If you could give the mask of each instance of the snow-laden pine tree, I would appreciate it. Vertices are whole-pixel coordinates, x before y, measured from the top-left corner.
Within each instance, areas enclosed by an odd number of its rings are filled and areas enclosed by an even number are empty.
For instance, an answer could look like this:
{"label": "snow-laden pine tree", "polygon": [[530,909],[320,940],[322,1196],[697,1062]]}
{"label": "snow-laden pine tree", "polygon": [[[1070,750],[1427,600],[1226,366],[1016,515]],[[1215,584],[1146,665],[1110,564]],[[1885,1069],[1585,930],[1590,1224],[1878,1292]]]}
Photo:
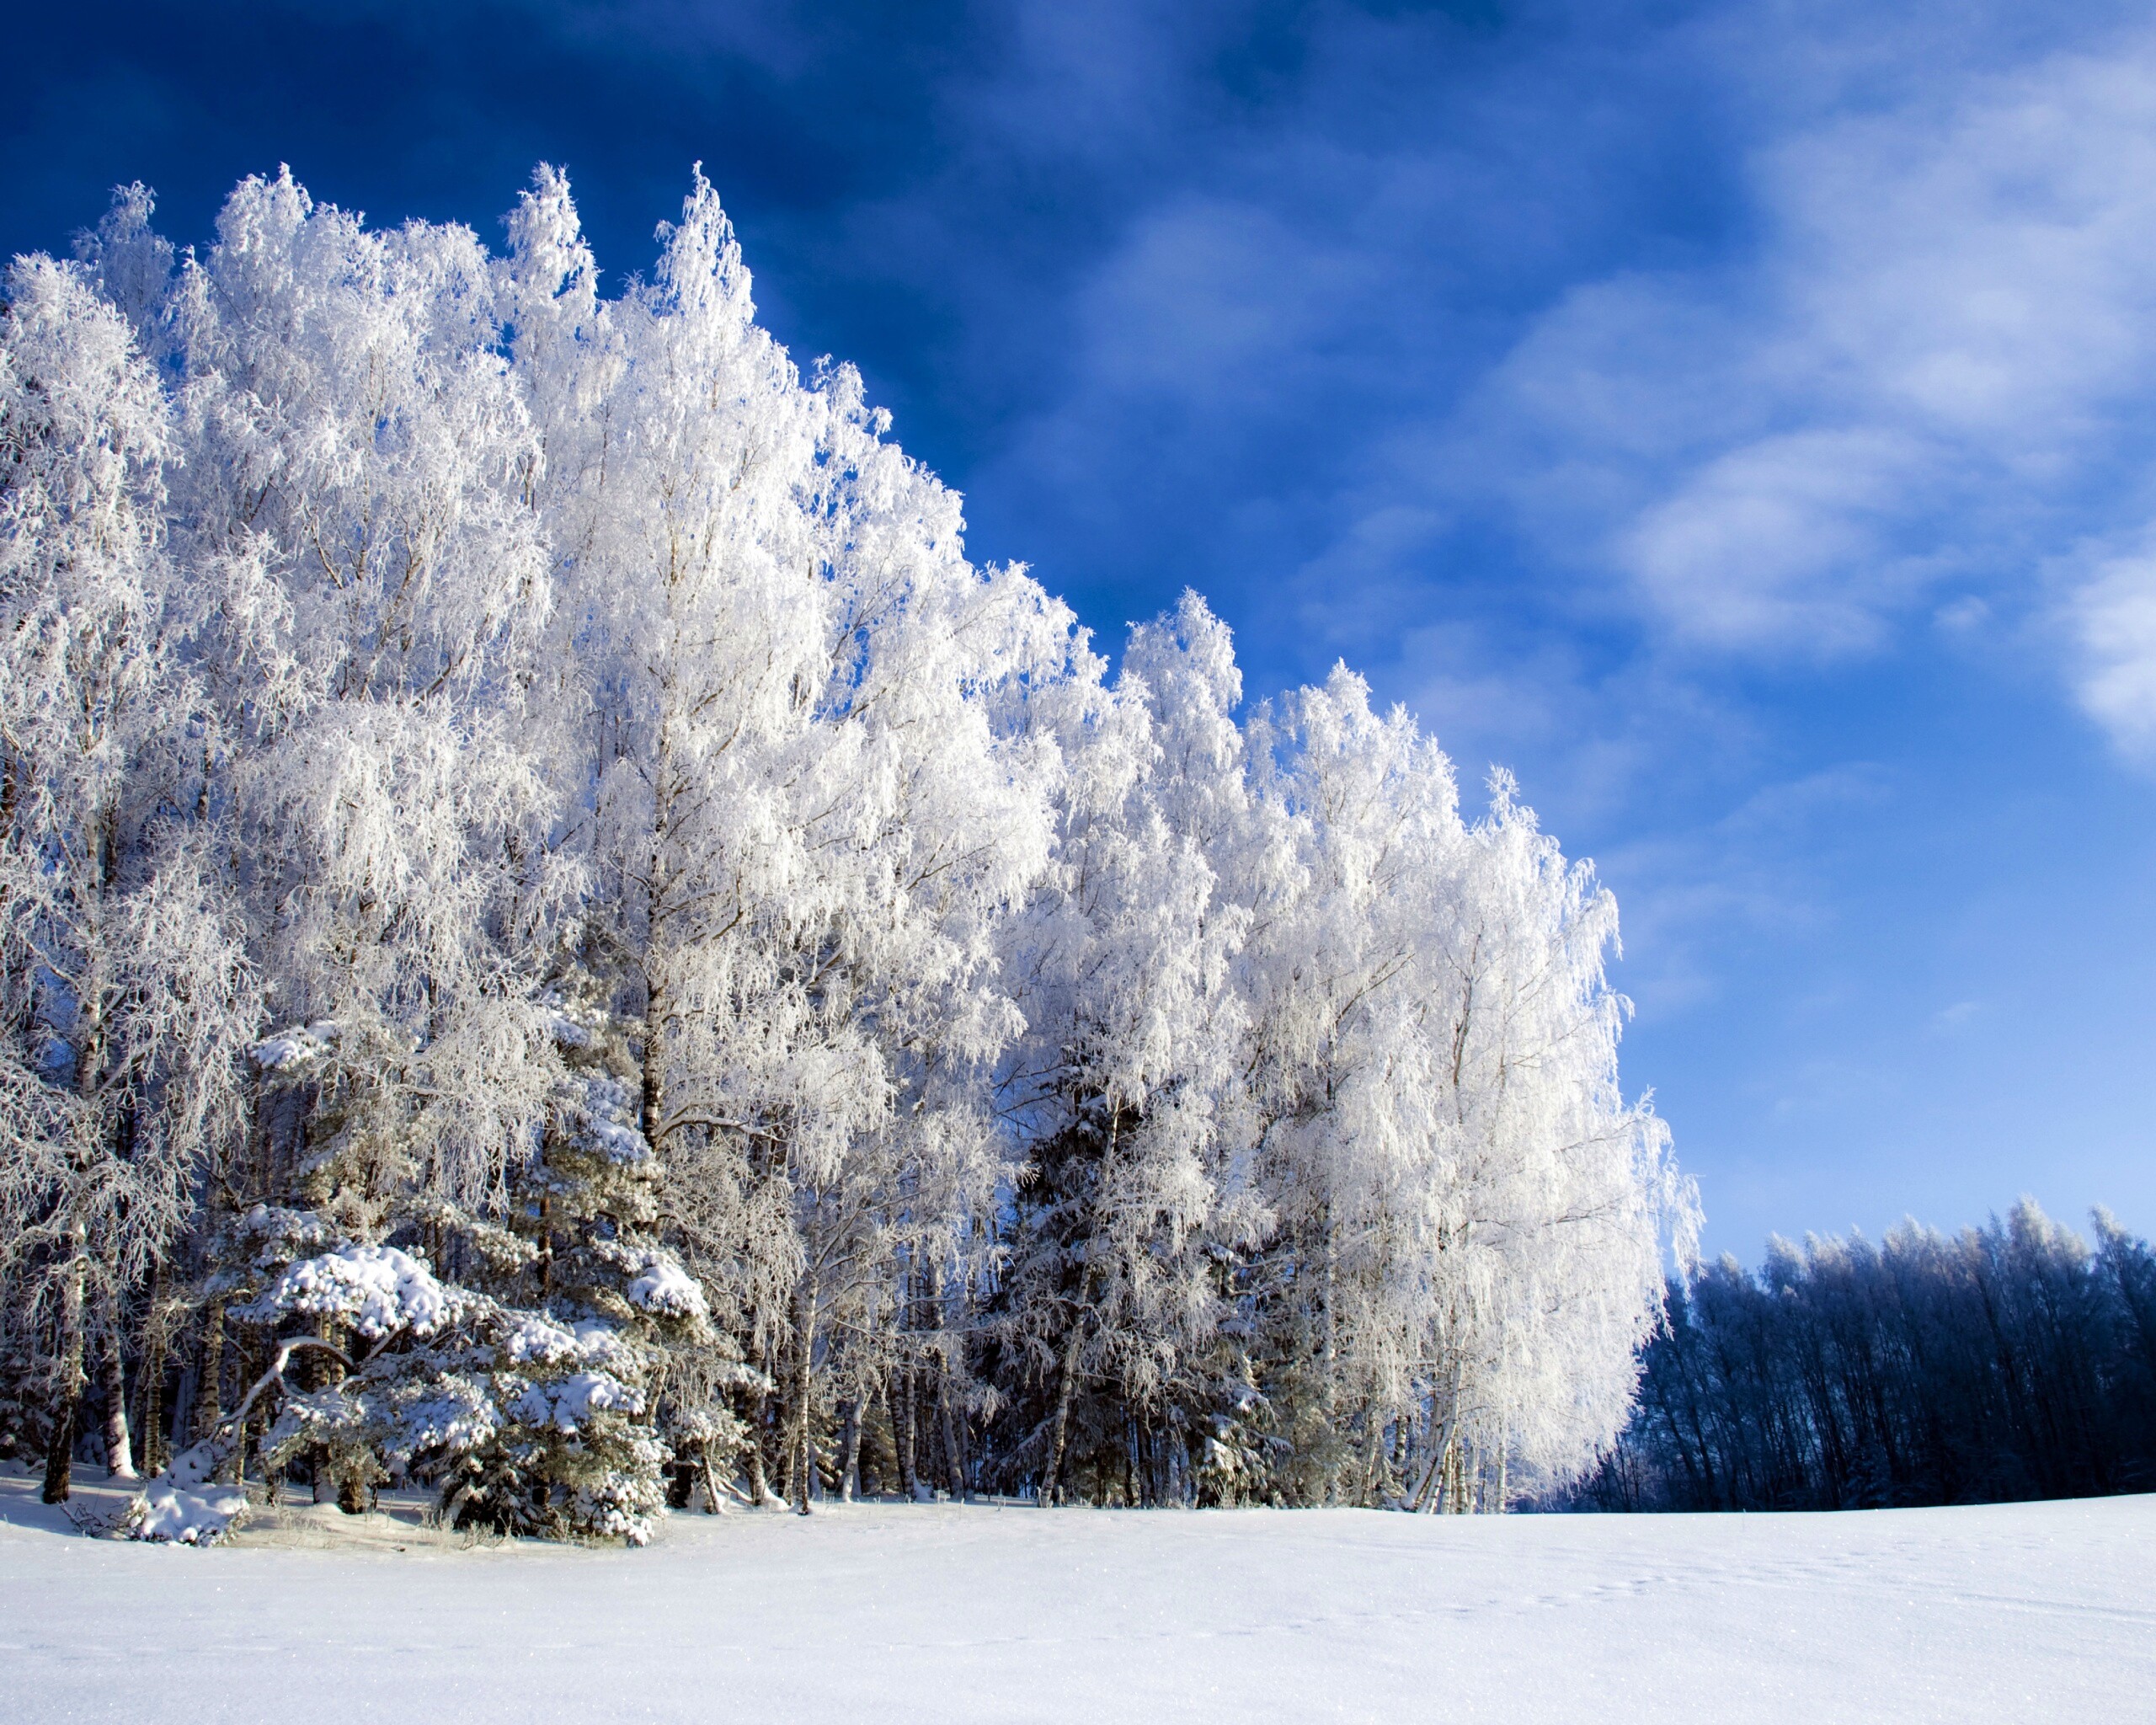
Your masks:
{"label": "snow-laden pine tree", "polygon": [[715,192],[698,174],[650,276],[607,298],[563,178],[541,168],[494,257],[460,227],[369,227],[279,174],[238,188],[206,253],[178,265],[135,186],[69,264],[18,266],[5,323],[5,1021],[0,1403],[66,1466],[86,1397],[122,1466],[131,1402],[186,1450],[139,1525],[204,1527],[181,1498],[218,1477],[332,1486],[350,1508],[384,1478],[433,1482],[456,1517],[528,1531],[643,1535],[663,1494],[808,1503],[827,1487],[964,1493],[984,1482],[1061,1497],[1502,1504],[1515,1480],[1576,1471],[1621,1423],[1669,1229],[1689,1214],[1657,1122],[1617,1089],[1613,906],[1500,787],[1487,816],[1463,821],[1444,756],[1344,670],[1246,721],[1229,632],[1195,597],[1132,633],[1113,677],[1070,612],[1022,572],[969,561],[958,498],[896,447],[851,367],[801,368],[755,320],[749,275]]}

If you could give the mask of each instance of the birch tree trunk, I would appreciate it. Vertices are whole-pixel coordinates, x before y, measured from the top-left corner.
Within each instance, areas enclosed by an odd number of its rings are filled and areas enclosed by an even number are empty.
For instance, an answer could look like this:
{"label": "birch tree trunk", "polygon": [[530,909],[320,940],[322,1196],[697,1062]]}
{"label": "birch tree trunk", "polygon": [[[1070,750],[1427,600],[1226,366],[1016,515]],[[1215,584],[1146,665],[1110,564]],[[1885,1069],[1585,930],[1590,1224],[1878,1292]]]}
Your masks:
{"label": "birch tree trunk", "polygon": [[646,990],[640,1067],[640,1110],[644,1136],[655,1156],[664,1155],[661,1129],[664,1103],[664,1049],[666,1017],[671,1005],[667,994],[670,938],[672,819],[676,788],[675,726],[678,700],[678,612],[684,568],[679,546],[670,535],[669,558],[664,576],[668,639],[657,667],[657,731],[646,893],[645,950],[642,965]]}
{"label": "birch tree trunk", "polygon": [[1059,1366],[1058,1397],[1049,1463],[1043,1482],[1041,1493],[1043,1503],[1051,1505],[1063,1502],[1063,1472],[1068,1439],[1070,1417],[1075,1393],[1078,1359],[1083,1339],[1083,1313],[1075,1317]]}
{"label": "birch tree trunk", "polygon": [[1379,1485],[1383,1472],[1384,1417],[1380,1404],[1373,1397],[1365,1402],[1363,1418],[1364,1432],[1362,1477],[1358,1503],[1362,1507],[1371,1507],[1377,1501]]}
{"label": "birch tree trunk", "polygon": [[840,1498],[842,1503],[852,1503],[859,1493],[859,1459],[862,1434],[864,1394],[858,1393],[848,1398],[844,1407],[841,1460]]}
{"label": "birch tree trunk", "polygon": [[750,1436],[746,1449],[745,1462],[750,1497],[757,1506],[761,1507],[773,1498],[766,1474],[762,1433],[766,1398],[760,1393],[751,1397]]}
{"label": "birch tree trunk", "polygon": [[697,1451],[697,1466],[706,1498],[705,1514],[720,1514],[724,1508],[721,1486],[716,1476],[709,1444],[701,1444]]}
{"label": "birch tree trunk", "polygon": [[813,1350],[819,1290],[817,1274],[813,1267],[805,1272],[797,1294],[795,1355],[788,1449],[793,1506],[799,1514],[810,1514],[810,1482],[815,1462],[812,1443]]}
{"label": "birch tree trunk", "polygon": [[101,1389],[104,1400],[104,1441],[109,1478],[128,1480],[139,1477],[133,1461],[126,1403],[124,1353],[124,1332],[117,1297],[109,1287],[100,1287],[97,1305],[103,1345],[100,1352]]}
{"label": "birch tree trunk", "polygon": [[1431,1456],[1412,1499],[1412,1509],[1418,1514],[1427,1508],[1441,1510],[1444,1499],[1444,1484],[1454,1448],[1460,1397],[1464,1386],[1464,1366],[1454,1365],[1441,1423],[1438,1419],[1435,1391],[1433,1395],[1432,1422],[1438,1430]]}

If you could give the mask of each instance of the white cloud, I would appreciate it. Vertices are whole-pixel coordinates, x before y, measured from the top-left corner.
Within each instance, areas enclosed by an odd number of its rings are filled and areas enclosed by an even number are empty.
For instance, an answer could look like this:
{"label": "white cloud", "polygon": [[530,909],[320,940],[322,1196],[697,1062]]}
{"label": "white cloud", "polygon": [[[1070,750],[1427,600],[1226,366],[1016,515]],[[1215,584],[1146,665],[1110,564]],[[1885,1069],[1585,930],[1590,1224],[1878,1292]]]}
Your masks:
{"label": "white cloud", "polygon": [[[1517,467],[1504,478],[1531,530],[1577,564],[1614,574],[1666,638],[1705,649],[1828,656],[1874,646],[1944,579],[1993,590],[2010,610],[2053,604],[2043,570],[2071,544],[2140,521],[2156,457],[2156,41],[2143,36],[2097,54],[2052,54],[2020,68],[1909,81],[1883,110],[1814,119],[1757,150],[1748,171],[1760,238],[1747,257],[1689,271],[1625,275],[1577,287],[1531,330],[1488,382],[1462,439]],[[2068,605],[2088,651],[2084,703],[2119,735],[2156,720],[2156,580],[2139,561],[2108,568]]]}
{"label": "white cloud", "polygon": [[1760,641],[1801,640],[1813,650],[1832,651],[1870,644],[1878,633],[1877,609],[1907,564],[1892,545],[1897,510],[1929,485],[1929,450],[1921,442],[1888,427],[1795,431],[1738,445],[1694,469],[1671,494],[1639,510],[1614,536],[1615,553],[1647,597],[1682,633],[1706,642],[1741,646]]}
{"label": "white cloud", "polygon": [[2084,708],[2128,753],[2156,759],[2156,549],[2097,560],[2067,601],[2067,612],[2080,652],[2079,691]]}
{"label": "white cloud", "polygon": [[1354,263],[1325,251],[1277,212],[1223,199],[1193,198],[1149,213],[1134,225],[1081,296],[1078,318],[1087,346],[1089,384],[1103,392],[1129,394],[1158,393],[1193,398],[1214,411],[1267,406],[1294,383],[1308,384],[1309,352],[1331,334]]}
{"label": "white cloud", "polygon": [[[948,251],[994,259],[947,291],[1023,301],[1027,315],[954,318],[995,350],[956,368],[1009,408],[975,489],[1048,531],[1031,552],[1073,568],[1197,581],[1232,612],[1240,582],[1264,580],[1281,660],[1310,676],[1334,652],[1416,672],[1402,638],[1449,620],[1540,608],[1539,627],[1645,626],[1643,662],[1663,675],[1750,657],[1833,660],[1887,646],[1912,622],[2052,654],[2087,711],[2125,742],[2140,734],[2156,651],[2132,625],[2143,577],[2132,559],[2083,583],[2076,547],[2136,543],[2156,515],[2156,35],[2110,31],[2101,3],[2036,19],[2006,5],[1799,8],[1737,1],[1618,46],[1584,24],[1521,61],[1494,52],[1474,88],[1445,82],[1457,45],[1436,27],[1327,13],[1310,27],[1301,70],[1257,108],[1220,105],[1209,80],[1238,29],[1225,13],[1164,22],[1118,3],[1107,25],[1021,6],[990,73],[958,77],[951,100],[973,128],[947,191],[998,174],[1095,190],[1071,201],[1099,248],[1053,280],[951,227]],[[1669,133],[1653,102],[1697,118],[1707,211],[1693,233],[1646,232],[1639,218]],[[1500,518],[1529,542],[1489,553]]]}

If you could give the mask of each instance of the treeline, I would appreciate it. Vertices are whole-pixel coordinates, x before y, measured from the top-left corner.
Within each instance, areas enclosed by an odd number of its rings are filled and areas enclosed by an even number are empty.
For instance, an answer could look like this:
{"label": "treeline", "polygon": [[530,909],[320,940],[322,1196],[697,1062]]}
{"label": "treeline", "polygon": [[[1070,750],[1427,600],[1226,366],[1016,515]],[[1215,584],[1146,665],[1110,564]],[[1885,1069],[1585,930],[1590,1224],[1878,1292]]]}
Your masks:
{"label": "treeline", "polygon": [[137,1531],[200,1535],[245,1482],[363,1504],[386,1481],[428,1487],[461,1524],[641,1538],[664,1497],[793,1501],[870,1485],[1145,1502],[1502,1503],[1582,1468],[1623,1423],[1669,1239],[1692,1215],[1660,1122],[1619,1089],[1614,904],[1497,780],[1486,812],[1464,817],[1447,757],[1348,671],[1246,713],[1229,633],[1196,597],[1132,633],[1113,671],[1067,609],[1020,570],[969,561],[958,498],[894,446],[850,367],[799,369],[759,325],[731,227],[701,176],[651,275],[606,297],[564,181],[542,168],[494,256],[461,227],[371,230],[280,175],[237,189],[205,254],[177,256],[132,187],[70,261],[18,259],[0,319],[0,1449],[40,1461],[55,1499],[78,1461],[167,1470],[141,1503]]}
{"label": "treeline", "polygon": [[2024,1199],[2005,1220],[1950,1236],[1910,1224],[1875,1245],[1861,1238],[1774,1242],[1757,1276],[1728,1257],[1667,1288],[1663,1324],[1646,1348],[1638,1406],[1620,1442],[1577,1493],[1581,1504],[1612,1510],[1827,1509],[2065,1498],[2156,1489],[2156,1253],[2098,1211],[2095,1247]]}

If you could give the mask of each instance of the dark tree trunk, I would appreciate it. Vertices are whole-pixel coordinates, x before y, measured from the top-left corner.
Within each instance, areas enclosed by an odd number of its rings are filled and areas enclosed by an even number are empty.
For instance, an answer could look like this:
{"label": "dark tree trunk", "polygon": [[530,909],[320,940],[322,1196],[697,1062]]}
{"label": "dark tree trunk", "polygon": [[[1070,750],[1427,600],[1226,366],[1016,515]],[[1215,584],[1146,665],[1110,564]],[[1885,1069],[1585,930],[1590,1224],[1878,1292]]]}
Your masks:
{"label": "dark tree trunk", "polygon": [[198,1380],[195,1401],[192,1441],[199,1444],[212,1436],[222,1421],[221,1378],[224,1343],[224,1300],[220,1297],[211,1301],[204,1312]]}
{"label": "dark tree trunk", "polygon": [[[761,1390],[750,1390],[743,1397],[743,1418],[748,1430],[748,1440],[744,1447],[744,1464],[750,1500],[755,1507],[761,1508],[771,1495],[764,1450],[765,1431],[768,1396]],[[752,1340],[748,1351],[748,1364],[761,1373],[767,1361],[760,1346]]]}
{"label": "dark tree trunk", "polygon": [[892,1410],[889,1376],[885,1375],[864,1401],[861,1461],[862,1492],[878,1496],[894,1494],[900,1490],[896,1423]]}
{"label": "dark tree trunk", "polygon": [[892,1368],[890,1390],[888,1397],[893,1427],[901,1491],[910,1498],[917,1498],[921,1494],[916,1462],[916,1431],[913,1366],[909,1360]]}
{"label": "dark tree trunk", "polygon": [[47,1454],[42,1498],[48,1505],[66,1502],[71,1495],[72,1455],[77,1414],[85,1383],[83,1327],[86,1266],[80,1254],[81,1241],[77,1241],[77,1257],[67,1270],[63,1287],[61,1327],[54,1378],[53,1425]]}
{"label": "dark tree trunk", "polygon": [[955,1380],[947,1363],[939,1368],[938,1397],[941,1436],[948,1491],[953,1502],[965,1502],[967,1493],[963,1453],[959,1445],[955,1402]]}
{"label": "dark tree trunk", "polygon": [[809,1514],[812,1477],[815,1466],[813,1431],[813,1350],[819,1289],[814,1269],[805,1274],[797,1295],[796,1343],[789,1440],[787,1450],[794,1508],[799,1514]]}
{"label": "dark tree trunk", "polygon": [[142,1336],[139,1384],[140,1416],[138,1425],[143,1449],[140,1466],[144,1475],[155,1476],[163,1466],[164,1378],[168,1362],[163,1308],[164,1276],[162,1265],[153,1277]]}

